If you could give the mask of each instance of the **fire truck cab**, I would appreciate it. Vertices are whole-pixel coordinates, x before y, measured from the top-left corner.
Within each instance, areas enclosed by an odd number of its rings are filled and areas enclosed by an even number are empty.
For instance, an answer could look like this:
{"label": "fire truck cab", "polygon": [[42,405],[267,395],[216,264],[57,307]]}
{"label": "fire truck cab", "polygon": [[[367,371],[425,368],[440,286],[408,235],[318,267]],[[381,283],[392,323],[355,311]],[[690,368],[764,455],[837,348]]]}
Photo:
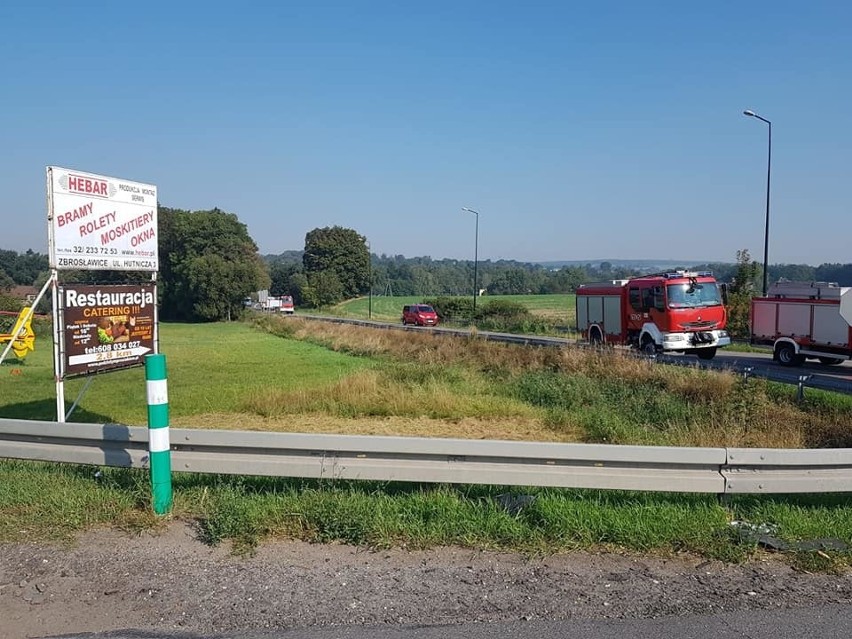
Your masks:
{"label": "fire truck cab", "polygon": [[591,343],[629,345],[650,354],[661,352],[694,352],[700,359],[713,359],[718,348],[732,343],[726,329],[727,316],[719,288],[711,272],[674,271],[630,279],[581,285],[577,290],[576,301],[577,330]]}

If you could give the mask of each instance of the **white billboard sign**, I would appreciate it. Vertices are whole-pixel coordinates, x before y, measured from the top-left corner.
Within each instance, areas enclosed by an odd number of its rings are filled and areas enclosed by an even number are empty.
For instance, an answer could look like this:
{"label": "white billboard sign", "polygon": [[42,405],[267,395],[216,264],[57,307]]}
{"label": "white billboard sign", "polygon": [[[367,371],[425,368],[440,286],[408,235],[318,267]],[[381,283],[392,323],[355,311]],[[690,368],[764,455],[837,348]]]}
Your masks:
{"label": "white billboard sign", "polygon": [[157,223],[157,191],[156,186],[56,167],[47,167],[49,243],[50,267],[60,270],[111,270],[156,272],[158,268]]}

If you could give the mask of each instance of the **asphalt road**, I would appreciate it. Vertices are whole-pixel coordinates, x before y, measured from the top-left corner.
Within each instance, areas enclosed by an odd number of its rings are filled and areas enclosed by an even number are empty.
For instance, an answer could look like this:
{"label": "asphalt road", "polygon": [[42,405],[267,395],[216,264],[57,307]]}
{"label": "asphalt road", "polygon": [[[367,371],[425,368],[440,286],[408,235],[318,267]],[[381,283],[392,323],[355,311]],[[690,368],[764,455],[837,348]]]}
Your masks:
{"label": "asphalt road", "polygon": [[826,366],[815,360],[808,360],[804,365],[797,367],[785,367],[772,360],[772,354],[755,352],[745,353],[721,348],[714,359],[708,362],[699,362],[694,355],[667,355],[658,357],[661,361],[682,364],[697,364],[704,368],[722,369],[726,368],[748,374],[766,378],[773,381],[796,385],[801,382],[805,388],[816,388],[848,394],[852,394],[852,362],[848,361],[836,366]]}
{"label": "asphalt road", "polygon": [[835,378],[847,381],[852,385],[852,361],[848,361],[836,366],[826,366],[815,360],[808,360],[802,367],[791,367],[786,369],[773,361],[771,353],[745,353],[722,349],[717,352],[716,359],[721,362],[729,363],[739,368],[746,366],[761,367],[769,367],[786,370],[792,374],[812,374]]}
{"label": "asphalt road", "polygon": [[[852,605],[738,612],[699,616],[628,620],[540,621],[424,626],[335,626],[283,631],[269,631],[204,635],[205,639],[518,639],[540,639],[544,637],[562,637],[574,639],[726,639],[800,639],[805,636],[826,639],[847,639],[852,628]],[[52,636],[64,639],[201,639],[201,635],[181,633],[157,633],[137,631],[114,631],[107,633],[94,633]]]}

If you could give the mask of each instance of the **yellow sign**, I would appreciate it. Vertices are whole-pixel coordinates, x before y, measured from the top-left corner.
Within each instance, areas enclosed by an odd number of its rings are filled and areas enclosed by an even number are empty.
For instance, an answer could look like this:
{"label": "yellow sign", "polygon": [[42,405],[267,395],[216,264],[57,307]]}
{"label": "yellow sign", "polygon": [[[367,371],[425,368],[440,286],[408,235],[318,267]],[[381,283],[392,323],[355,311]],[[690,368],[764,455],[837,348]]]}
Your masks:
{"label": "yellow sign", "polygon": [[0,333],[0,344],[5,344],[12,341],[12,350],[17,358],[21,359],[25,357],[29,351],[34,351],[35,334],[31,326],[32,318],[30,311],[30,307],[23,308],[18,316],[14,326],[10,333]]}

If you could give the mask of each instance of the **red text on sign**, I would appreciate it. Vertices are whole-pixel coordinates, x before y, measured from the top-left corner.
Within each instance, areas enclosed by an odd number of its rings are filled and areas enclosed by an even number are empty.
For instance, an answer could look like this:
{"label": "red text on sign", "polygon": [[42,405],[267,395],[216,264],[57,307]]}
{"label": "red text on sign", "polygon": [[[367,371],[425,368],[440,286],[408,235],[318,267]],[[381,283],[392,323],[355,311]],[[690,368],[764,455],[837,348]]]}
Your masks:
{"label": "red text on sign", "polygon": [[103,196],[107,197],[107,181],[95,180],[78,176],[68,175],[68,190],[76,192]]}

